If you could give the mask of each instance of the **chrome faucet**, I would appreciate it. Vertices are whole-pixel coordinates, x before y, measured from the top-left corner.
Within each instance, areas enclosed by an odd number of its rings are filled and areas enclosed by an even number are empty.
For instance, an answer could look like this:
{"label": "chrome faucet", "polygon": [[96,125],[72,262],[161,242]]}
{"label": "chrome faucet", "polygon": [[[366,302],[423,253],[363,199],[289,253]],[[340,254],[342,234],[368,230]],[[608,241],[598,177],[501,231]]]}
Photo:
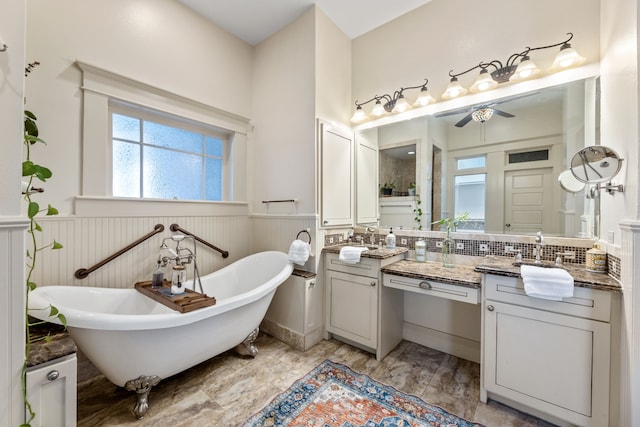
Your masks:
{"label": "chrome faucet", "polygon": [[542,253],[542,248],[545,244],[544,243],[544,238],[541,231],[538,231],[536,235],[534,240],[536,244],[534,251],[535,258],[534,262],[537,264],[543,262],[541,261]]}
{"label": "chrome faucet", "polygon": [[370,244],[373,246],[375,246],[375,235],[376,227],[372,226],[367,226],[366,228],[366,232],[368,233],[372,233],[370,235]]}
{"label": "chrome faucet", "polygon": [[[160,255],[158,260],[159,266],[165,268],[172,260],[175,264],[175,266],[183,266],[193,263],[194,278],[193,283],[193,289],[195,292],[195,284],[198,283],[201,293],[204,293],[197,265],[196,260],[196,253],[195,238],[192,236],[188,236],[177,234],[163,239],[160,247],[160,251],[167,250],[171,256],[164,256]],[[193,251],[186,247],[179,245],[185,238],[191,240],[193,244]],[[170,248],[167,244],[167,239],[176,242],[175,250]]]}

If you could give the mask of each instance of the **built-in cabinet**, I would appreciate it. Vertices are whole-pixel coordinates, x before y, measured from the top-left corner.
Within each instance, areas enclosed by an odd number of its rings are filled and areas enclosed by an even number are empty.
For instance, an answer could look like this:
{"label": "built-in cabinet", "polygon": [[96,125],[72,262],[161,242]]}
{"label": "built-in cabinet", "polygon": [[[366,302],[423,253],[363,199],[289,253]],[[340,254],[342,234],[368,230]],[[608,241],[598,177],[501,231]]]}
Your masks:
{"label": "built-in cabinet", "polygon": [[339,261],[339,254],[327,253],[325,260],[326,311],[325,318],[327,338],[331,335],[339,337],[375,353],[377,360],[381,360],[402,340],[403,326],[403,296],[402,291],[381,286],[382,280],[380,269],[384,266],[402,259],[403,254],[384,259],[362,258],[358,264],[349,264]]}
{"label": "built-in cabinet", "polygon": [[320,160],[320,187],[319,196],[321,227],[352,226],[354,217],[354,152],[351,134],[326,122],[319,121],[318,125]]}
{"label": "built-in cabinet", "polygon": [[76,357],[74,353],[27,369],[26,375],[27,397],[35,414],[35,418],[29,424],[34,427],[44,426],[51,427],[72,427],[76,425],[77,377],[77,368]]}
{"label": "built-in cabinet", "polygon": [[273,336],[302,351],[305,351],[322,340],[323,312],[323,285],[318,282],[315,274],[298,270],[294,270],[291,276],[282,284],[278,287],[262,323],[261,329]]}
{"label": "built-in cabinet", "polygon": [[379,218],[378,209],[378,162],[377,129],[366,131],[360,131],[356,136],[356,223],[360,224],[377,223]]}
{"label": "built-in cabinet", "polygon": [[488,397],[496,399],[559,424],[566,423],[579,426],[609,426],[610,361],[611,339],[611,292],[575,287],[574,296],[557,302],[527,296],[519,278],[485,274],[483,278],[483,313],[481,401],[486,402]]}

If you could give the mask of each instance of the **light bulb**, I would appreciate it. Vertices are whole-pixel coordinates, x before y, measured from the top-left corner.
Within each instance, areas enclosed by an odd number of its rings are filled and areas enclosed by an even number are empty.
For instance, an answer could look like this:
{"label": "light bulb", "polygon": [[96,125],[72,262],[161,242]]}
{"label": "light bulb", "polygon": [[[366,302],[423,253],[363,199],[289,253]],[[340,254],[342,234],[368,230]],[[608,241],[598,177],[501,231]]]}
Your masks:
{"label": "light bulb", "polygon": [[356,110],[353,115],[351,119],[351,122],[356,123],[362,122],[366,119],[366,115],[360,105],[358,105]]}
{"label": "light bulb", "polygon": [[491,76],[486,69],[482,69],[479,75],[473,85],[471,86],[470,91],[473,93],[477,93],[482,92],[496,88],[498,84]]}
{"label": "light bulb", "polygon": [[585,60],[585,58],[579,55],[575,49],[571,47],[570,43],[566,43],[562,45],[560,52],[556,56],[550,68],[550,71],[559,71],[563,69],[575,66],[582,64]]}
{"label": "light bulb", "polygon": [[442,98],[447,100],[455,98],[461,96],[466,95],[467,91],[458,81],[456,77],[452,77],[449,84],[446,89],[444,93],[442,94]]}
{"label": "light bulb", "polygon": [[541,71],[529,57],[530,56],[524,56],[521,61],[516,70],[510,79],[510,81],[520,81],[528,79],[537,76]]}

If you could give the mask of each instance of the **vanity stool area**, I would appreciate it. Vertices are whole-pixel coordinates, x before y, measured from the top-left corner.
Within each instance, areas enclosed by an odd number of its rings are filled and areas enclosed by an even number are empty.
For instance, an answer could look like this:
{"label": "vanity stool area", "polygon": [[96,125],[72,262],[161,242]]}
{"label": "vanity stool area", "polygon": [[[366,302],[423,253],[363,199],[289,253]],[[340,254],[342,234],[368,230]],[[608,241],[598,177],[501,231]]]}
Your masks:
{"label": "vanity stool area", "polygon": [[[30,424],[34,427],[46,426],[51,427],[72,427],[76,426],[77,410],[77,360],[76,355],[77,349],[73,340],[63,328],[49,323],[31,328],[32,343],[30,349],[26,374],[27,396],[32,408],[36,415]],[[49,335],[49,342],[45,342],[44,337]]]}
{"label": "vanity stool area", "polygon": [[471,360],[480,362],[480,400],[485,403],[491,399],[561,426],[610,426],[610,406],[612,390],[616,390],[618,380],[617,353],[611,350],[619,348],[619,310],[621,287],[614,279],[604,274],[586,272],[583,265],[563,265],[574,279],[574,295],[557,301],[531,297],[525,293],[520,273],[520,266],[513,265],[513,258],[492,256],[476,259],[477,263],[446,268],[439,262],[418,262],[407,258],[408,250],[396,253],[386,249],[364,251],[359,263],[343,263],[338,258],[338,246],[324,247],[325,315],[325,338],[334,337],[367,350],[381,360],[403,339],[426,345],[411,332],[420,326],[412,325],[413,312],[421,309],[412,301],[425,302],[446,307],[446,321],[458,322],[458,309],[470,329],[481,327],[479,343],[466,349],[457,342],[461,338],[441,333],[434,335],[434,342],[453,341],[434,348]]}

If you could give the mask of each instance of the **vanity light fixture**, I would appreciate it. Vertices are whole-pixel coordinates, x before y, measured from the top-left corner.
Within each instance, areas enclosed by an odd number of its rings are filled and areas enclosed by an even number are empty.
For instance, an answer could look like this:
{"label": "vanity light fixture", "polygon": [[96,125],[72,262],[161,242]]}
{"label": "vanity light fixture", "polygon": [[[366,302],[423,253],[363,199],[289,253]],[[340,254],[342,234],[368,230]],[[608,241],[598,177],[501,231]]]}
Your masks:
{"label": "vanity light fixture", "polygon": [[367,119],[367,115],[361,107],[373,101],[376,101],[370,115],[377,117],[381,116],[386,113],[400,113],[408,110],[413,107],[404,96],[404,91],[410,89],[420,89],[420,94],[413,105],[417,107],[427,105],[436,101],[429,93],[427,87],[428,79],[425,79],[425,83],[419,86],[405,87],[395,91],[393,95],[385,94],[379,96],[377,95],[367,101],[363,102],[355,101],[356,110],[351,119],[352,122],[357,123],[361,122]]}
{"label": "vanity light fixture", "polygon": [[[479,75],[469,90],[473,93],[482,92],[496,88],[499,84],[511,81],[519,81],[535,77],[541,73],[540,69],[534,64],[529,55],[531,51],[551,48],[560,46],[560,51],[557,55],[549,71],[554,72],[582,64],[585,60],[570,44],[573,34],[569,32],[566,40],[552,45],[536,47],[526,47],[523,52],[511,54],[504,64],[498,60],[494,60],[487,62],[481,62],[477,65],[459,73],[449,72],[450,82],[442,96],[443,99],[451,99],[467,94],[466,88],[462,87],[457,78],[473,70],[480,69]],[[521,61],[516,64],[517,59]],[[489,71],[490,67],[493,71]]]}

